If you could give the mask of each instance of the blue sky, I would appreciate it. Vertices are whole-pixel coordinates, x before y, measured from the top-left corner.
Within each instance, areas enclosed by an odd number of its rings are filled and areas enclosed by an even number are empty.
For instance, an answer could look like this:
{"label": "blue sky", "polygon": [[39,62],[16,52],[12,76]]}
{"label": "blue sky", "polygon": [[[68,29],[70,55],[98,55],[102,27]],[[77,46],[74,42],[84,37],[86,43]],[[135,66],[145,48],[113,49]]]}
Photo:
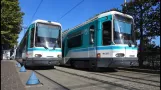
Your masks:
{"label": "blue sky", "polygon": [[[72,8],[78,3],[82,1],[83,0],[43,0],[40,7],[39,8],[33,19],[32,19],[34,12],[35,14],[36,9],[38,6],[41,0],[19,0],[21,9],[21,11],[25,13],[25,14],[23,17],[23,26],[28,26],[32,23],[31,22],[37,19],[41,19],[45,20],[56,21],[61,17],[68,11]],[[120,5],[124,3],[124,0],[84,0],[79,6],[74,9],[64,17],[60,20],[58,22],[62,24],[62,27],[63,31],[69,28],[71,28],[77,25],[82,23],[95,15],[107,10],[111,9],[112,8],[120,8],[121,10],[121,6]],[[19,43],[24,34],[24,29],[19,35],[18,41]],[[160,37],[155,40],[157,44],[160,44]],[[130,0],[125,0],[128,1]]]}

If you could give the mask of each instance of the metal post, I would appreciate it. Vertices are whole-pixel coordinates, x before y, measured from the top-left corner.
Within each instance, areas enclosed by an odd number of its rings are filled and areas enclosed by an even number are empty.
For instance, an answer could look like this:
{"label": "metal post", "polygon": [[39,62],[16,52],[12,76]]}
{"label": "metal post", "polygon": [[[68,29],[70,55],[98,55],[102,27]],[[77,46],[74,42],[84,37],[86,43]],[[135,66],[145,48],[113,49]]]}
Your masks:
{"label": "metal post", "polygon": [[124,2],[125,4],[124,4],[126,8],[126,1],[127,0],[124,0]]}

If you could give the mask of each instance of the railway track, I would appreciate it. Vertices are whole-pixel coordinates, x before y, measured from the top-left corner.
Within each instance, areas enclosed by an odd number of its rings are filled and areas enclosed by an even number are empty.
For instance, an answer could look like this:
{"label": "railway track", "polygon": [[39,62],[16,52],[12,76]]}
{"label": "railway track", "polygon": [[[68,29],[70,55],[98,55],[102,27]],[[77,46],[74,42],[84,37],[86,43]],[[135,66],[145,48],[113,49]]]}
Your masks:
{"label": "railway track", "polygon": [[[148,90],[146,89],[151,90],[149,89],[154,90],[160,90],[160,81],[158,80],[153,80],[142,78],[141,77],[145,76],[145,77],[149,76],[144,73],[141,74],[144,74],[139,77],[133,76],[128,76],[128,73],[127,76],[125,73],[126,71],[122,74],[124,74],[126,75],[122,75],[120,74],[119,76],[119,73],[107,73],[91,72],[84,71],[78,70],[74,70],[69,68],[55,67],[57,68],[53,70],[45,71],[45,72],[40,70],[40,71],[35,70],[35,72],[41,75],[54,82],[59,84],[60,85],[66,89],[64,90],[68,90],[71,89],[67,86],[65,86],[59,83],[59,79],[55,80],[51,79],[53,77],[46,74],[49,73],[53,73],[53,74],[57,72],[65,74],[69,74],[70,75],[78,78],[82,78],[90,80],[99,82],[99,83],[111,85],[117,87],[123,88],[129,90]],[[130,72],[131,74],[136,75],[136,72],[135,74],[131,72]],[[152,77],[156,77],[154,76],[156,75],[152,76]],[[121,72],[123,72],[122,70]]]}
{"label": "railway track", "polygon": [[[65,89],[75,90],[79,89],[78,90],[82,89],[81,90],[83,89],[86,90],[92,89],[90,90],[106,90],[107,88],[100,85],[110,86],[114,87],[115,88],[119,88],[119,90],[128,90],[128,89],[114,85],[108,84],[110,85],[105,84],[107,83],[101,82],[96,81],[98,80],[93,80],[89,78],[79,77],[81,76],[76,75],[72,75],[68,73],[62,72],[58,70],[47,70],[49,71],[45,70],[41,71],[42,70],[36,70],[35,72],[44,77],[45,77],[50,80],[57,83],[62,86],[66,88]],[[110,90],[114,90],[116,89],[112,89]],[[55,76],[53,75],[56,74]],[[87,88],[89,89],[86,89]]]}
{"label": "railway track", "polygon": [[62,87],[63,89],[64,90],[71,90],[66,87],[60,84],[48,77],[43,74],[42,74],[39,72],[35,70],[32,70],[41,76],[45,78],[49,81],[54,83],[55,85],[55,83]]}
{"label": "railway track", "polygon": [[123,68],[116,68],[119,70],[134,71],[135,72],[142,72],[155,74],[160,74],[160,70],[156,70],[146,69],[134,68],[125,68],[121,67]]}
{"label": "railway track", "polygon": [[[151,81],[152,82],[160,83],[160,80],[159,79],[158,80],[153,80],[153,79],[147,78],[148,76],[153,76],[154,78],[155,76],[160,76],[156,74],[150,74],[150,75],[148,75],[148,73],[140,73],[140,72],[126,71],[126,70],[119,70],[118,72],[121,72],[122,74],[119,73],[103,73],[103,74],[113,75],[113,76],[120,76],[120,77],[131,78],[131,79],[136,79],[137,80]],[[132,76],[132,74],[141,74],[142,76],[141,77],[137,77],[137,76]],[[128,73],[133,73],[130,75]],[[123,72],[123,73],[122,72]],[[128,75],[127,75],[128,74]]]}
{"label": "railway track", "polygon": [[73,75],[85,78],[97,81],[103,83],[110,84],[115,86],[124,88],[130,90],[139,90],[139,89],[131,87],[126,86],[112,82],[102,80],[90,77],[76,74],[68,72],[67,72],[60,70],[59,71],[67,73]]}
{"label": "railway track", "polygon": [[[98,74],[95,73],[95,75],[97,75],[107,77],[113,78],[125,81],[133,82],[141,84],[150,85],[151,86],[160,87],[160,82],[152,81],[147,80],[143,79],[139,78],[141,79],[137,78],[129,77],[123,77],[120,75],[121,76],[117,75],[112,75],[104,74],[100,74],[96,73]],[[93,74],[94,74],[94,73],[93,72]]]}
{"label": "railway track", "polygon": [[[121,70],[121,72],[120,71],[116,72],[104,73],[100,72],[102,73],[98,72],[100,73],[96,72],[88,72],[84,71],[89,74],[85,75],[87,76],[83,75],[80,76],[82,76],[89,77],[91,74],[91,78],[95,77],[97,77],[97,78],[99,81],[100,79],[98,77],[102,77],[101,76],[105,78],[105,79],[102,80],[104,81],[110,81],[107,79],[115,79],[113,80],[115,83],[115,80],[121,82],[121,81],[125,81],[124,84],[126,81],[127,85],[125,85],[125,86],[130,85],[132,86],[136,84],[137,85],[139,86],[139,85],[146,85],[147,87],[151,86],[149,87],[155,87],[159,88],[160,86],[160,75],[145,73],[134,72]],[[65,72],[67,71],[69,70],[65,70]],[[123,74],[122,76],[121,73],[122,73]],[[93,78],[95,79],[96,79],[96,78]],[[123,84],[120,85],[123,85],[124,86]],[[122,72],[125,72],[123,73]],[[106,79],[108,80],[105,80]],[[143,86],[140,86],[141,87]]]}
{"label": "railway track", "polygon": [[[108,69],[96,72],[91,72],[95,74],[96,74],[96,73],[101,75],[104,74],[116,76],[127,78],[129,78],[139,80],[149,81],[153,82],[160,83],[160,74],[156,73],[152,73],[154,74],[147,72],[147,73],[134,70],[135,71],[131,70],[122,69],[116,68],[118,69]],[[67,68],[75,70],[84,71],[90,72],[92,71],[81,69],[75,69],[68,67],[61,67],[63,68]],[[159,76],[159,79],[152,79],[148,77],[150,76],[154,76],[152,77]],[[138,76],[135,76],[136,75]]]}

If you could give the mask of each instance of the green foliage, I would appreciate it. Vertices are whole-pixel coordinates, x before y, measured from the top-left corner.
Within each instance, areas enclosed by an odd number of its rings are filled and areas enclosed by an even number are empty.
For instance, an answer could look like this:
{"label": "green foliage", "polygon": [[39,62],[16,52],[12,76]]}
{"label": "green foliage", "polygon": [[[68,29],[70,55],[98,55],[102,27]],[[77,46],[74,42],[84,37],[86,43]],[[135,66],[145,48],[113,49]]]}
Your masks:
{"label": "green foliage", "polygon": [[[123,6],[123,10],[121,10],[125,13],[129,14],[133,16],[135,21],[135,28],[136,32],[140,32],[141,34],[141,31],[139,30],[143,29],[143,36],[141,37],[149,38],[153,38],[153,40],[155,36],[160,36],[160,2],[157,0],[133,0],[126,4],[126,7],[122,5]],[[142,36],[138,35],[137,39],[141,39],[139,38]]]}
{"label": "green foliage", "polygon": [[152,39],[155,39],[155,36],[160,36],[160,4],[159,0],[131,0],[130,2],[126,3],[126,6],[122,5],[123,9],[122,7],[122,12],[125,13],[129,14],[129,15],[133,16],[133,17],[135,21],[135,31],[137,34],[137,39],[140,39],[140,57],[141,55],[140,60],[139,62],[142,67],[143,61],[142,57],[143,55],[141,54],[143,51],[141,50],[148,51],[154,50],[154,51],[159,49],[161,48],[155,48],[157,47],[154,42],[152,44]]}
{"label": "green foliage", "polygon": [[121,10],[117,8],[113,8],[109,10],[106,12],[111,11],[116,11],[121,12]]}
{"label": "green foliage", "polygon": [[[125,6],[123,6],[123,10],[121,10],[125,13],[129,14],[133,16],[135,21],[135,28],[136,32],[142,32],[139,30],[143,29],[143,37],[148,38],[146,37],[150,38],[154,38],[154,36],[160,36],[160,2],[157,1],[159,0],[133,0],[126,4],[126,8]],[[138,35],[137,39],[140,39],[140,35]]]}
{"label": "green foliage", "polygon": [[24,13],[20,11],[19,3],[18,0],[1,0],[1,43],[4,44],[8,44],[11,49],[17,42],[19,32],[21,31],[22,17],[24,14]]}

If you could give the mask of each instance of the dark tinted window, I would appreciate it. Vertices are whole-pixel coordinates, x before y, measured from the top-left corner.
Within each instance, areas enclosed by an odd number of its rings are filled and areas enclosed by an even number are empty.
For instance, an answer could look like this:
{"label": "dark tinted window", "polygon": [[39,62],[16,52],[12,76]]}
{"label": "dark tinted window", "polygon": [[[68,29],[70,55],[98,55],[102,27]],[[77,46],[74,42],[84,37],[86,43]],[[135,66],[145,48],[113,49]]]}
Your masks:
{"label": "dark tinted window", "polygon": [[27,43],[27,37],[24,37],[22,41],[19,46],[19,50],[21,53],[25,51],[26,49],[26,43],[27,45],[26,41]]}
{"label": "dark tinted window", "polygon": [[107,21],[103,23],[102,25],[103,27],[102,26],[103,32],[103,45],[110,45],[111,43],[111,21]]}
{"label": "dark tinted window", "polygon": [[82,44],[82,35],[77,35],[77,36],[69,38],[68,41],[68,48],[80,47]]}
{"label": "dark tinted window", "polygon": [[23,52],[27,51],[26,50],[27,42],[27,38],[26,36],[23,42]]}
{"label": "dark tinted window", "polygon": [[33,47],[34,45],[34,28],[35,30],[34,26],[32,29],[31,27],[31,35],[30,39],[31,43],[30,41],[30,47]]}

